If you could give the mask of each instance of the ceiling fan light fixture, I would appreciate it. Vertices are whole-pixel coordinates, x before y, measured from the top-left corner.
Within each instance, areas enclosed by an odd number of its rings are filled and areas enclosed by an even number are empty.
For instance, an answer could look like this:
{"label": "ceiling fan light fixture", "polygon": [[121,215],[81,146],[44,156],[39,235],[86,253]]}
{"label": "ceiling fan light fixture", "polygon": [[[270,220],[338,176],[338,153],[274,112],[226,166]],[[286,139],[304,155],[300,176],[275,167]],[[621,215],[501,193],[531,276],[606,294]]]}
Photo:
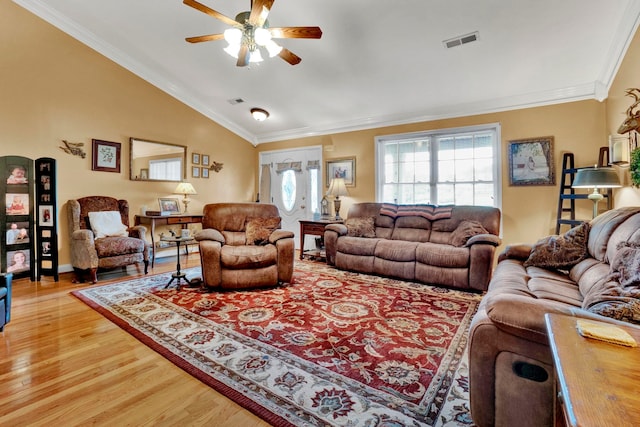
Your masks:
{"label": "ceiling fan light fixture", "polygon": [[278,55],[283,49],[283,47],[279,45],[271,39],[265,46],[269,54],[269,57],[274,57]]}
{"label": "ceiling fan light fixture", "polygon": [[255,29],[254,34],[254,39],[256,44],[260,46],[266,46],[271,40],[271,33],[267,29],[260,27],[259,27]]}
{"label": "ceiling fan light fixture", "polygon": [[242,31],[238,28],[229,28],[224,31],[224,39],[231,45],[240,45],[242,38]]}
{"label": "ceiling fan light fixture", "polygon": [[251,114],[256,121],[264,121],[269,117],[269,113],[265,110],[260,108],[253,108],[250,110]]}
{"label": "ceiling fan light fixture", "polygon": [[263,59],[260,51],[257,47],[256,49],[250,52],[249,58],[249,62],[252,63],[258,63],[263,61]]}
{"label": "ceiling fan light fixture", "polygon": [[238,57],[239,52],[240,48],[240,46],[238,43],[237,45],[229,44],[225,49],[224,47],[224,51],[231,56],[237,59]]}

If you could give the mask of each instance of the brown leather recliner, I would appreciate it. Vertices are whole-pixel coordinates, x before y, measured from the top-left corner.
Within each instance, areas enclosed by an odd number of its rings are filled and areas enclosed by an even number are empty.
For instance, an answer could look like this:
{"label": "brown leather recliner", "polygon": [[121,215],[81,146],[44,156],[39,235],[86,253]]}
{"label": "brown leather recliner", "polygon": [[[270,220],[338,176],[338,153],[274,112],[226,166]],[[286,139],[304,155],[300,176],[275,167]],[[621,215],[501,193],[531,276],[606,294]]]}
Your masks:
{"label": "brown leather recliner", "polygon": [[276,205],[251,203],[220,203],[205,205],[203,211],[202,230],[194,236],[199,243],[202,271],[204,285],[210,288],[240,289],[273,286],[286,282],[291,282],[293,274],[294,248],[294,232],[280,230],[280,216]]}

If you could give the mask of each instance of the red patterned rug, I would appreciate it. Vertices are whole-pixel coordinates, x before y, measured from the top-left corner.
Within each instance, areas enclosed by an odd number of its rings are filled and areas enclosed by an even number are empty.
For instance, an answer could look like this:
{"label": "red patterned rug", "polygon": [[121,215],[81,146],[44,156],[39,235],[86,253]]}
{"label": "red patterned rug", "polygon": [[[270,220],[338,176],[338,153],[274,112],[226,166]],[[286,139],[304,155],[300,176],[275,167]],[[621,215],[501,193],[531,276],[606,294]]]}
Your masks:
{"label": "red patterned rug", "polygon": [[[165,274],[74,291],[74,295],[183,369],[274,425],[394,426],[469,425],[465,352],[469,324],[480,300],[480,295],[336,270],[319,263],[296,262],[293,284],[265,290],[201,293],[193,289],[163,289],[170,276]],[[189,276],[198,276],[198,269],[191,269]]]}

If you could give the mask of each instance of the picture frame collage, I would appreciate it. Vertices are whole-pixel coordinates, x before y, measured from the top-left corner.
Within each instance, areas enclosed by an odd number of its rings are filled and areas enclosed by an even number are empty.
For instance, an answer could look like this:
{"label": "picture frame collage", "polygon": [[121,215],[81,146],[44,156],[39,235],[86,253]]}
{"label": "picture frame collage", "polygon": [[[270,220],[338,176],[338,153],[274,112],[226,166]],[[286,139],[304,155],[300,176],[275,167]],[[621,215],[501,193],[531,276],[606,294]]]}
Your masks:
{"label": "picture frame collage", "polygon": [[191,156],[191,164],[192,162],[191,171],[191,178],[201,178],[208,179],[210,176],[210,156],[207,154],[202,154],[193,152]]}
{"label": "picture frame collage", "polygon": [[33,207],[32,193],[30,191],[30,185],[33,181],[33,168],[25,162],[26,158],[12,157],[3,163],[4,167],[4,198],[5,206],[3,226],[4,232],[4,255],[0,261],[2,265],[2,271],[16,275],[30,274],[32,267],[33,226],[30,220]]}
{"label": "picture frame collage", "polygon": [[55,180],[56,168],[55,159],[49,158],[37,159],[35,164],[36,186],[36,201],[37,209],[36,214],[37,244],[35,249],[37,253],[38,263],[38,278],[41,274],[52,275],[58,280],[57,242],[56,219],[56,195],[55,190],[56,184]]}

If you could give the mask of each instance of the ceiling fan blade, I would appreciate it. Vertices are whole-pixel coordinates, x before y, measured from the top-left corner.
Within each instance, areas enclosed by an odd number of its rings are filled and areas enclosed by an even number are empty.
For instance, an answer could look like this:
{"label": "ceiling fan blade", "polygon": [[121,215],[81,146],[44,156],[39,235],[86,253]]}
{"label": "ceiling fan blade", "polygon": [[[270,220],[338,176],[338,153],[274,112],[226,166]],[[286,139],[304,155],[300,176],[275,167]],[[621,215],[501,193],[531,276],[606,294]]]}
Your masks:
{"label": "ceiling fan blade", "polygon": [[252,5],[251,13],[249,18],[249,22],[253,25],[261,27],[266,20],[272,6],[275,0],[253,0]]}
{"label": "ceiling fan blade", "polygon": [[220,20],[228,25],[235,26],[239,25],[239,23],[233,19],[230,18],[202,4],[194,0],[183,0],[184,4],[202,12],[208,15]]}
{"label": "ceiling fan blade", "polygon": [[273,38],[310,38],[317,39],[321,38],[322,34],[322,30],[318,27],[276,27],[274,28],[269,28]]}
{"label": "ceiling fan blade", "polygon": [[210,41],[220,40],[224,38],[224,34],[213,34],[209,35],[206,35],[190,37],[184,39],[188,42],[192,43],[196,43]]}
{"label": "ceiling fan blade", "polygon": [[298,56],[287,49],[283,48],[281,52],[278,55],[287,62],[292,65],[296,65],[300,63],[302,59]]}
{"label": "ceiling fan blade", "polygon": [[242,44],[238,54],[237,66],[242,67],[247,66],[249,62],[249,58],[250,54],[248,46],[246,44]]}

